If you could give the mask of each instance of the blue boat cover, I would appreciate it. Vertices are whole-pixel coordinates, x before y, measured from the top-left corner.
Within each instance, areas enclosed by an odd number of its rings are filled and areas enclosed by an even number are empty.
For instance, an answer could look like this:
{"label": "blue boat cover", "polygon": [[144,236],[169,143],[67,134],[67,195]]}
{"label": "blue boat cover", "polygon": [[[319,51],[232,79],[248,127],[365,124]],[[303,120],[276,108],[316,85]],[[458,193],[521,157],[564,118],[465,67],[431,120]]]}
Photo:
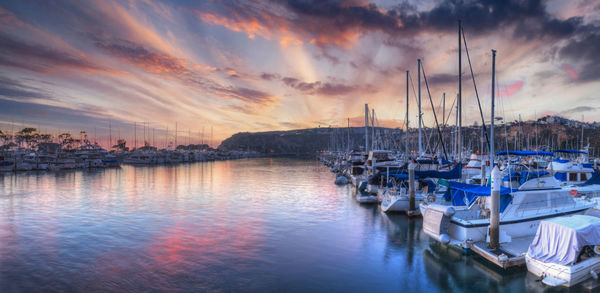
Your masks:
{"label": "blue boat cover", "polygon": [[[415,179],[422,178],[430,178],[453,179],[461,179],[462,164],[456,164],[452,170],[448,171],[439,171],[431,170],[419,171],[415,171]],[[408,175],[406,170],[401,170],[404,172],[398,173],[392,173],[390,172],[389,176],[399,179],[408,180]],[[386,176],[388,172],[381,172],[379,176]]]}
{"label": "blue boat cover", "polygon": [[521,173],[520,184],[522,184],[529,180],[530,179],[540,177],[542,177],[550,174],[549,172],[545,171],[532,171],[528,172],[526,171],[522,171]]}
{"label": "blue boat cover", "polygon": [[[443,180],[439,180],[438,183],[448,187],[448,188],[444,195],[445,200],[451,202],[455,206],[466,206],[471,207],[479,196],[491,196],[491,186],[483,186],[463,183]],[[509,188],[501,187],[500,194],[500,212],[503,212],[512,200],[512,196],[509,194],[513,191]]]}
{"label": "blue boat cover", "polygon": [[456,164],[452,170],[448,171],[436,171],[432,170],[420,171],[415,171],[415,175],[420,177],[423,178],[431,178],[452,179],[460,179],[462,174],[462,164]]}
{"label": "blue boat cover", "polygon": [[554,174],[554,176],[557,180],[562,181],[567,181],[567,173],[563,172],[558,172]]}
{"label": "blue boat cover", "polygon": [[581,184],[580,185],[580,186],[584,186],[597,184],[600,185],[600,171],[595,171],[592,175],[592,177],[585,182]]}
{"label": "blue boat cover", "polygon": [[[400,180],[408,180],[409,178],[408,174],[404,173],[390,173],[389,176]],[[385,172],[384,172],[380,175],[382,176],[386,176]],[[418,179],[417,175],[416,177],[415,175],[415,179]]]}
{"label": "blue boat cover", "polygon": [[558,150],[554,150],[554,152],[569,153],[586,154],[588,153],[583,151],[578,150],[566,149],[556,149]]}
{"label": "blue boat cover", "polygon": [[519,156],[551,156],[555,155],[551,152],[541,151],[501,151],[496,153],[497,156],[504,156],[508,155]]}
{"label": "blue boat cover", "polygon": [[562,159],[554,159],[553,162],[564,163],[568,163],[569,161],[570,160]]}

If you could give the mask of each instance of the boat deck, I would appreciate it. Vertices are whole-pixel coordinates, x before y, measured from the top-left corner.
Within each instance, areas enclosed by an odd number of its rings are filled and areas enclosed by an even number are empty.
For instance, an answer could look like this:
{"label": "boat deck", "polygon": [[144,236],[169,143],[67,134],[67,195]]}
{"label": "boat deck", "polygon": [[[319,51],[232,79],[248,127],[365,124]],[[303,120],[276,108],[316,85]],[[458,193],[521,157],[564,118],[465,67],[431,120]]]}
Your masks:
{"label": "boat deck", "polygon": [[[507,243],[502,243],[498,249],[488,249],[488,243],[484,241],[473,243],[470,250],[480,255],[492,263],[504,269],[521,266],[525,265],[525,255],[534,237],[532,234],[532,236],[513,238],[511,242]],[[503,254],[507,257],[502,260],[499,256]]]}

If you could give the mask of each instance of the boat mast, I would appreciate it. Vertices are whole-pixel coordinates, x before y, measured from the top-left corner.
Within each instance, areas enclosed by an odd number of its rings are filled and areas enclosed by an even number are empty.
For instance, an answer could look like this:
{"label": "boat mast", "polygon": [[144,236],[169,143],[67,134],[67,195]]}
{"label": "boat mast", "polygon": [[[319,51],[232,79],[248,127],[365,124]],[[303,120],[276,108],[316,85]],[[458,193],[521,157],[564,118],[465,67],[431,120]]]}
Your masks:
{"label": "boat mast", "polygon": [[446,119],[445,116],[445,98],[446,96],[444,91],[443,95],[442,108],[443,112],[442,127],[445,128]]}
{"label": "boat mast", "polygon": [[109,152],[112,147],[112,135],[111,120],[109,120]]}
{"label": "boat mast", "polygon": [[369,113],[368,104],[365,104],[365,151],[368,155],[369,151],[369,138],[368,140],[369,131],[368,133],[369,118],[368,119]]}
{"label": "boat mast", "polygon": [[409,135],[408,137],[409,131],[409,72],[407,69],[406,74],[406,123],[405,144],[405,156],[408,161],[409,147]]}
{"label": "boat mast", "polygon": [[457,105],[458,111],[458,125],[457,142],[458,160],[462,165],[462,137],[461,133],[462,123],[462,54],[461,37],[461,33],[462,29],[461,20],[458,20],[458,79],[458,98]]}
{"label": "boat mast", "polygon": [[422,147],[422,123],[421,102],[421,59],[418,59],[418,142],[419,156],[423,154]]}
{"label": "boat mast", "polygon": [[372,108],[371,111],[372,114],[370,118],[371,120],[371,149],[374,150],[377,148],[377,144],[375,140],[375,132],[374,119],[375,115],[374,108]]}
{"label": "boat mast", "polygon": [[494,134],[495,104],[495,68],[496,50],[492,50],[492,81],[491,104],[491,128],[490,132],[491,136],[490,147],[490,162],[491,166],[489,167],[493,168],[494,166]]}
{"label": "boat mast", "polygon": [[350,151],[350,121],[348,117],[347,119],[348,126],[347,131],[347,153],[351,152]]}

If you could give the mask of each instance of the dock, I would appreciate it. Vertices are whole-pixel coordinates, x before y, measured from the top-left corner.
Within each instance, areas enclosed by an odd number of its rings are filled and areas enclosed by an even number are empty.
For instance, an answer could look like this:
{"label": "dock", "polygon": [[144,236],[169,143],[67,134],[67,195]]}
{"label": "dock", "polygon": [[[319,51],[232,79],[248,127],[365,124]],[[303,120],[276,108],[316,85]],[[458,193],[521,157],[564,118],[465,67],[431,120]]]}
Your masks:
{"label": "dock", "polygon": [[533,235],[531,236],[512,238],[512,242],[501,243],[499,249],[489,249],[488,246],[489,246],[488,242],[483,241],[472,243],[471,249],[473,252],[481,256],[487,260],[503,269],[524,266],[525,264],[525,255],[534,237]]}

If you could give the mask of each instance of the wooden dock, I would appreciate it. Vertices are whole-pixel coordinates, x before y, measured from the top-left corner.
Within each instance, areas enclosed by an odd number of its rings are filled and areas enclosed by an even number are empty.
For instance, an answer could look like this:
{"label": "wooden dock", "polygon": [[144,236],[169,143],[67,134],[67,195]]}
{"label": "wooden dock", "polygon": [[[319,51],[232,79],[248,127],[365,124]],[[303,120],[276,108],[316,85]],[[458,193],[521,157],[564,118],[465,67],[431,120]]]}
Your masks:
{"label": "wooden dock", "polygon": [[502,243],[498,249],[489,249],[488,246],[490,244],[484,241],[473,243],[471,249],[474,253],[478,254],[492,263],[504,269],[523,266],[525,265],[525,255],[534,237],[535,236],[526,236],[528,237],[513,238],[511,242],[506,243]]}

